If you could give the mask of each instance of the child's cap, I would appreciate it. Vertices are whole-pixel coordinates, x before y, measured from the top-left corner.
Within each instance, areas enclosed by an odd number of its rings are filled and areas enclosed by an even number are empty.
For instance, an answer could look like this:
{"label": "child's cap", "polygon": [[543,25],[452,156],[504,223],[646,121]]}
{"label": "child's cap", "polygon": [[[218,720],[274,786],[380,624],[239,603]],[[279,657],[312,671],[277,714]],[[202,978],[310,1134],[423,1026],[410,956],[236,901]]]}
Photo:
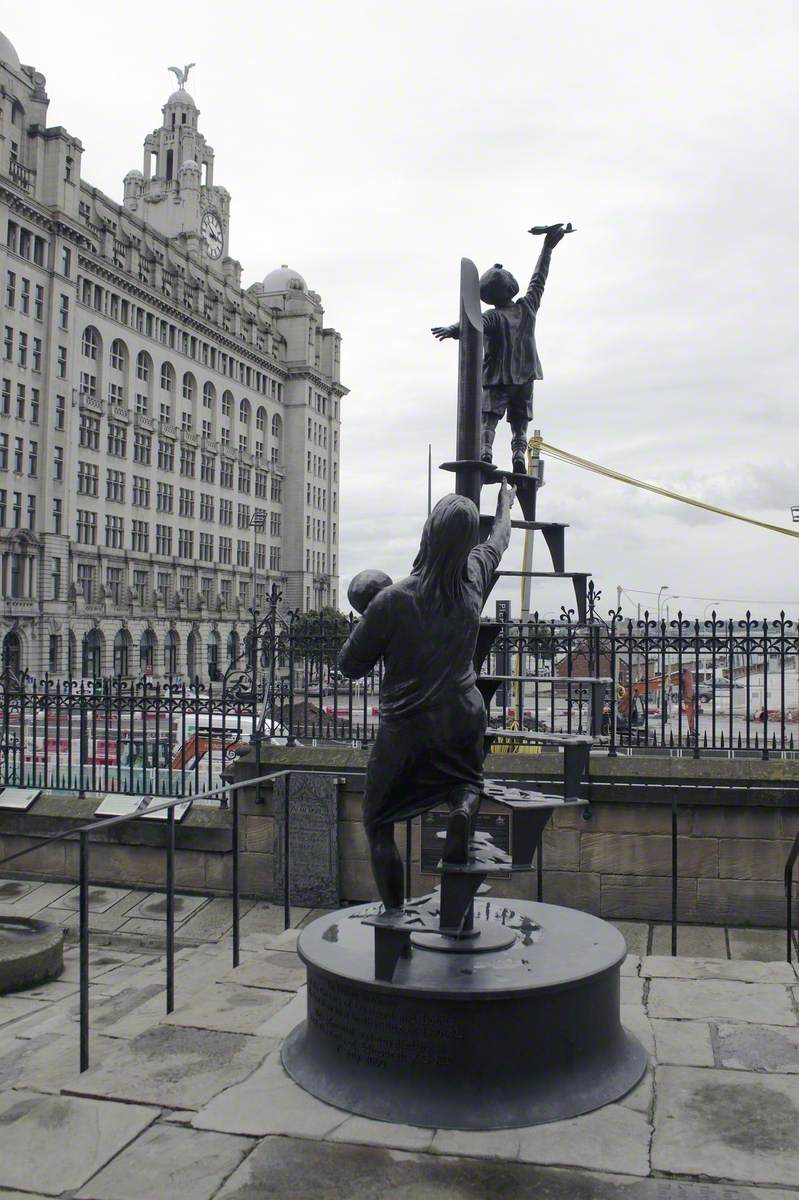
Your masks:
{"label": "child's cap", "polygon": [[381,571],[372,569],[365,569],[357,574],[351,581],[347,593],[349,602],[356,611],[363,614],[371,601],[377,593],[387,587],[392,585],[393,581],[387,574]]}
{"label": "child's cap", "polygon": [[516,295],[519,289],[519,285],[512,273],[503,267],[502,263],[497,263],[483,274],[480,279],[480,296],[484,303],[495,304],[507,303]]}

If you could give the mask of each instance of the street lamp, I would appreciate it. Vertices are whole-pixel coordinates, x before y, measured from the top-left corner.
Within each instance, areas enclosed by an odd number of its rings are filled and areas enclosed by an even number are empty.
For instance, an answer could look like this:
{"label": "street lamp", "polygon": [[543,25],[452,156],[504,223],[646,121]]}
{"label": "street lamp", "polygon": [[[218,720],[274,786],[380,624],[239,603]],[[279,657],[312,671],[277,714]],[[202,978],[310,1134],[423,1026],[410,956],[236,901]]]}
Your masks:
{"label": "street lamp", "polygon": [[657,602],[657,620],[659,624],[661,617],[661,603],[662,595],[667,589],[669,585],[662,585],[658,591]]}

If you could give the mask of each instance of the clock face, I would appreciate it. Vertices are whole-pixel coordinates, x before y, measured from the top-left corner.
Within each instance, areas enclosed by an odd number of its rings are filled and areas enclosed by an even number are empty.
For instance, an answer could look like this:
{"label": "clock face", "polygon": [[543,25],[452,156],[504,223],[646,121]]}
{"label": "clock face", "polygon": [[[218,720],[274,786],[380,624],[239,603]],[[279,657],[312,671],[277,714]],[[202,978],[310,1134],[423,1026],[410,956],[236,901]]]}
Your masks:
{"label": "clock face", "polygon": [[221,221],[216,211],[210,210],[203,215],[200,231],[205,243],[208,255],[213,259],[217,259],[221,256],[223,248],[223,230]]}

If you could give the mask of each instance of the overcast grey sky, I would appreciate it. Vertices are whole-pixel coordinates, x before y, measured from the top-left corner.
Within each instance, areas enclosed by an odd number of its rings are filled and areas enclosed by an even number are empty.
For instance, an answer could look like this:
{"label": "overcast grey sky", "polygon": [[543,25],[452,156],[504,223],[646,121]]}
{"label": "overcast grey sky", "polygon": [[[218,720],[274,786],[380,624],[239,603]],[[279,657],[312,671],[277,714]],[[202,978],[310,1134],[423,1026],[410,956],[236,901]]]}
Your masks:
{"label": "overcast grey sky", "polygon": [[[344,403],[341,557],[344,580],[366,565],[407,574],[426,511],[427,443],[436,463],[453,456],[457,346],[433,341],[428,327],[456,319],[459,259],[466,254],[482,269],[500,260],[525,284],[541,243],[525,233],[531,224],[571,219],[579,231],[558,246],[537,324],[545,379],[536,386],[536,420],[546,441],[629,473],[777,524],[790,525],[790,503],[799,503],[797,459],[799,140],[796,64],[799,53],[799,9],[795,3],[732,0],[656,3],[408,0],[304,0],[304,4],[160,3],[144,0],[124,9],[83,0],[79,8],[46,2],[7,10],[4,29],[22,57],[47,76],[51,124],[63,124],[85,143],[84,177],[117,199],[173,84],[168,65],[196,61],[189,85],[216,156],[215,179],[232,194],[231,253],[242,261],[246,286],[282,262],[297,268],[323,297],[327,322],[343,332],[342,375],[352,394]],[[566,566],[593,571],[607,610],[621,584],[634,602],[650,603],[663,583],[673,596],[719,598],[724,613],[799,611],[799,542],[690,509],[552,461],[540,500],[540,517],[570,522]],[[562,584],[545,584],[535,594],[540,611],[556,611],[569,596]],[[705,599],[669,601],[701,617]],[[434,473],[434,498],[449,490],[450,476]],[[509,430],[500,427],[497,459],[509,455]],[[505,565],[520,566],[521,534]],[[549,565],[537,544],[536,567]]]}

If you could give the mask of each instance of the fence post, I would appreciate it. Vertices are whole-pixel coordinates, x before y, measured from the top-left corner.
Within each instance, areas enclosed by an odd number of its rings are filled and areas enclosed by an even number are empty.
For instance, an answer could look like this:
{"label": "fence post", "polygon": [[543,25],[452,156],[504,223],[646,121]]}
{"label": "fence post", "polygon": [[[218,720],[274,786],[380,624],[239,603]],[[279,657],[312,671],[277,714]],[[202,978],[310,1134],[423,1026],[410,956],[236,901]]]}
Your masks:
{"label": "fence post", "polygon": [[80,1073],[89,1069],[89,836],[87,831],[82,831],[80,835],[79,854],[79,995],[80,1017]]}
{"label": "fence post", "polygon": [[232,859],[232,899],[233,967],[238,968],[240,959],[240,906],[239,811],[238,788],[233,788],[231,805],[232,817],[231,843]]}
{"label": "fence post", "polygon": [[290,882],[289,859],[289,845],[290,795],[291,773],[287,772],[285,776],[284,793],[284,819],[283,842],[283,872],[284,930],[291,928]]}
{"label": "fence post", "polygon": [[167,852],[166,875],[166,987],[166,1010],[168,1015],[174,1011],[174,929],[175,907],[175,811],[173,805],[167,811]]}
{"label": "fence post", "polygon": [[677,886],[678,874],[677,816],[677,805],[676,790],[672,787],[671,810],[671,834],[672,868],[671,927],[671,956],[677,956],[677,902],[678,890]]}

